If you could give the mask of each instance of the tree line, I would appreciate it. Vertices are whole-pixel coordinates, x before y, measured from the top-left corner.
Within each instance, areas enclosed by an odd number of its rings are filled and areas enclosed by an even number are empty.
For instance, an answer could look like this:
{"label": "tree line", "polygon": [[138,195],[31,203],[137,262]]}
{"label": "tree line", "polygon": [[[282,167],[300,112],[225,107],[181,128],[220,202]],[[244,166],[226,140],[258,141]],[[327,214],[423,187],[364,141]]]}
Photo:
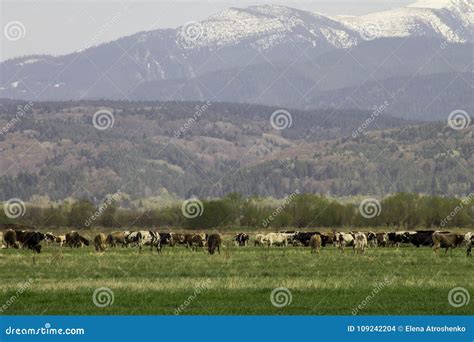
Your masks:
{"label": "tree line", "polygon": [[464,199],[435,196],[425,196],[409,193],[400,193],[389,196],[379,201],[370,199],[372,208],[363,209],[363,201],[347,203],[315,194],[293,194],[285,199],[279,201],[261,197],[244,197],[237,193],[232,193],[222,198],[196,201],[196,211],[185,216],[182,203],[177,203],[164,208],[145,210],[122,207],[120,200],[113,201],[109,198],[96,205],[89,200],[85,199],[43,207],[27,205],[24,215],[15,219],[7,217],[4,210],[0,211],[0,223],[16,223],[43,228],[53,228],[70,227],[78,229],[97,227],[124,229],[135,227],[156,229],[162,227],[196,229],[224,229],[232,227],[245,227],[259,229],[280,229],[293,228],[300,229],[316,227],[334,228],[351,227],[389,227],[399,229],[473,227],[474,213],[472,205],[472,194]]}

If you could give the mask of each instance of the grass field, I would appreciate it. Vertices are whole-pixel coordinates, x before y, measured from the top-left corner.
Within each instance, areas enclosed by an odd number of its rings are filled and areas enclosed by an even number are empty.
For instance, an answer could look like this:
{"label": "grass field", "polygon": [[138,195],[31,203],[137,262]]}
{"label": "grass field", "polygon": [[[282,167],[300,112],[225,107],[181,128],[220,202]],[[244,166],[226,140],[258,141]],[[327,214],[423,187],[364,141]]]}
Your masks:
{"label": "grass field", "polygon": [[[363,255],[354,255],[350,249],[344,253],[332,247],[327,247],[318,255],[310,254],[309,248],[299,247],[278,248],[234,247],[227,243],[219,255],[209,255],[203,251],[193,252],[183,247],[165,247],[161,255],[146,249],[139,253],[136,248],[123,248],[109,249],[104,253],[95,253],[92,247],[81,249],[46,247],[38,256],[27,250],[0,249],[0,306],[5,303],[2,314],[19,315],[85,314],[89,315],[116,314],[130,315],[145,314],[205,314],[222,315],[226,314],[313,315],[374,315],[436,314],[459,315],[474,314],[474,300],[458,309],[448,303],[448,292],[455,287],[463,287],[474,295],[474,259],[466,258],[464,249],[454,250],[453,254],[434,256],[430,248],[403,247],[399,248],[371,248]],[[292,302],[283,307],[273,306],[270,298],[272,290],[278,287],[287,287]],[[105,307],[97,307],[92,300],[94,291],[104,286],[113,292],[113,303]],[[18,291],[22,283],[25,291]]]}

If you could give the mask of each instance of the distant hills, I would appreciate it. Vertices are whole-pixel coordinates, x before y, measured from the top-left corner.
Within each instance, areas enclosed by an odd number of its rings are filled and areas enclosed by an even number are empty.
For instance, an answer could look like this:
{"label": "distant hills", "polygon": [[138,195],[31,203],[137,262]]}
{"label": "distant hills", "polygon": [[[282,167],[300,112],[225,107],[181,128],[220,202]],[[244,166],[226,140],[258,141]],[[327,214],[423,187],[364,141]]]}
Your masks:
{"label": "distant hills", "polygon": [[[98,201],[120,189],[129,200],[168,196],[180,198],[221,196],[231,192],[239,192],[243,194],[282,197],[295,191],[326,194],[332,196],[381,195],[403,191],[458,196],[473,192],[473,127],[457,131],[447,126],[446,121],[431,123],[414,122],[392,117],[382,110],[376,113],[366,110],[289,110],[292,124],[280,131],[272,127],[269,117],[279,108],[248,104],[180,102],[128,102],[98,101],[34,103],[16,122],[11,121],[25,103],[4,99],[0,104],[0,127],[8,127],[0,136],[0,176],[1,200],[17,197],[27,200],[35,196],[46,196],[53,200],[83,197]],[[113,125],[105,130],[96,129],[93,124],[93,114],[102,109],[113,114]]]}
{"label": "distant hills", "polygon": [[199,101],[252,103],[304,109],[357,108],[365,110],[389,101],[389,112],[394,116],[422,120],[446,119],[448,114],[455,109],[473,110],[472,89],[474,83],[472,70],[473,50],[473,3],[467,0],[455,0],[437,8],[402,8],[356,17],[330,17],[282,6],[268,5],[229,9],[197,23],[188,23],[175,29],[164,29],[138,33],[128,37],[63,56],[29,56],[10,60],[0,63],[0,97],[40,101],[51,100],[108,99]]}

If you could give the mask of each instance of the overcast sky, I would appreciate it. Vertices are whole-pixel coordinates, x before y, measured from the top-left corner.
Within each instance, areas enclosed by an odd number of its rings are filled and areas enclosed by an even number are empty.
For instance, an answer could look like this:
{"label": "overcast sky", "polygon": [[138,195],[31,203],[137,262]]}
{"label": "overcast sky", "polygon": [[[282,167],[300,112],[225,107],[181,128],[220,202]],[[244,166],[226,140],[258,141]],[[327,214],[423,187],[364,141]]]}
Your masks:
{"label": "overcast sky", "polygon": [[[404,6],[414,2],[414,0],[333,0],[251,1],[210,0],[138,1],[85,0],[81,1],[67,0],[0,0],[1,14],[0,22],[3,32],[7,25],[13,21],[19,21],[24,27],[24,38],[14,41],[7,40],[2,31],[0,50],[0,60],[31,54],[50,54],[57,55],[69,53],[90,45],[91,38],[97,44],[141,31],[159,28],[174,28],[192,20],[199,21],[210,15],[230,7],[241,7],[269,3],[278,4],[330,15],[356,15]],[[103,30],[105,23],[113,23],[110,29]],[[447,0],[421,0],[432,2]]]}

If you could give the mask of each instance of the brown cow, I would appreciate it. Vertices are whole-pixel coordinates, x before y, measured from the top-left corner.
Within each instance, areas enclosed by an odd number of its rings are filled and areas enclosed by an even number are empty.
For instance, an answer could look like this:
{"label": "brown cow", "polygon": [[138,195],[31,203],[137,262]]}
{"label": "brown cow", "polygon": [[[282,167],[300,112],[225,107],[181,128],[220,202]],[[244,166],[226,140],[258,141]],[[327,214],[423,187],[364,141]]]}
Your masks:
{"label": "brown cow", "polygon": [[17,240],[16,232],[14,230],[10,229],[4,233],[4,239],[7,248],[12,247],[16,249],[20,248],[19,247],[19,243]]}
{"label": "brown cow", "polygon": [[128,243],[126,238],[127,236],[130,232],[126,231],[116,231],[118,232],[113,232],[107,235],[106,242],[109,246],[114,247],[118,246],[116,245],[121,243],[122,247],[128,247]]}
{"label": "brown cow", "polygon": [[320,248],[321,250],[322,241],[321,237],[319,234],[316,234],[312,235],[309,242],[309,246],[311,247],[311,253],[313,253],[315,252],[319,254]]}
{"label": "brown cow", "polygon": [[199,247],[200,248],[204,247],[205,241],[200,234],[195,234],[194,237],[193,235],[189,244],[192,248],[193,251],[197,251]]}
{"label": "brown cow", "polygon": [[220,235],[218,234],[210,234],[208,238],[208,250],[209,254],[213,255],[216,249],[217,249],[219,255],[220,253],[220,247],[222,243],[222,240]]}
{"label": "brown cow", "polygon": [[449,233],[434,232],[432,235],[433,245],[433,250],[437,255],[437,251],[441,248],[446,248],[445,253],[445,255],[450,248],[451,248],[451,254],[453,249],[461,245],[464,241],[464,236],[459,234]]}
{"label": "brown cow", "polygon": [[97,252],[101,252],[105,251],[106,247],[106,241],[107,239],[105,234],[103,233],[98,233],[94,238],[94,243],[95,249]]}

